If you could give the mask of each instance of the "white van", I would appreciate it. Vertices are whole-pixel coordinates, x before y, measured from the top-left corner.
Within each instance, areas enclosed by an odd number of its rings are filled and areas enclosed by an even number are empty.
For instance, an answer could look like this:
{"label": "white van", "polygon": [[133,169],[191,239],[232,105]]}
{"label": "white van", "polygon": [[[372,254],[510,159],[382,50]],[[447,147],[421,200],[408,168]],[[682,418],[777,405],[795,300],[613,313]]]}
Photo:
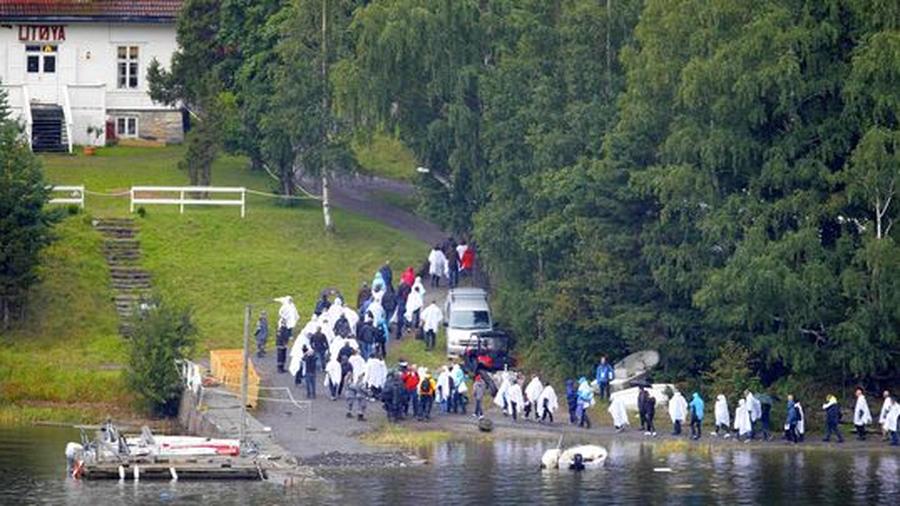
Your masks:
{"label": "white van", "polygon": [[472,337],[473,333],[493,330],[493,324],[486,291],[479,288],[457,288],[449,291],[445,305],[444,315],[446,319],[447,355],[456,357],[460,356],[469,347],[477,344]]}

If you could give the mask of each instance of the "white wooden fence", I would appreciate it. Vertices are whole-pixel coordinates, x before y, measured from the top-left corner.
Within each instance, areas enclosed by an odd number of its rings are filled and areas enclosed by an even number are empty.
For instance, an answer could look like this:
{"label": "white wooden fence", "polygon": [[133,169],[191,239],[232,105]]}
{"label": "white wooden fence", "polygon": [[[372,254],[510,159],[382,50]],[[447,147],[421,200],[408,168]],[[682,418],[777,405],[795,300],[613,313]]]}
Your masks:
{"label": "white wooden fence", "polygon": [[[240,206],[241,217],[245,217],[246,187],[223,187],[189,186],[176,187],[172,186],[135,186],[130,189],[130,210],[133,214],[136,205],[178,205],[182,214],[186,205],[209,205]],[[239,199],[198,198],[190,195],[197,193],[222,194],[239,194]],[[160,196],[160,194],[178,194],[166,197]],[[141,194],[152,194],[148,196],[141,196]]]}
{"label": "white wooden fence", "polygon": [[78,204],[83,210],[85,206],[85,188],[83,185],[73,186],[54,185],[48,187],[52,193],[65,192],[69,194],[67,197],[51,198],[48,203],[55,204]]}

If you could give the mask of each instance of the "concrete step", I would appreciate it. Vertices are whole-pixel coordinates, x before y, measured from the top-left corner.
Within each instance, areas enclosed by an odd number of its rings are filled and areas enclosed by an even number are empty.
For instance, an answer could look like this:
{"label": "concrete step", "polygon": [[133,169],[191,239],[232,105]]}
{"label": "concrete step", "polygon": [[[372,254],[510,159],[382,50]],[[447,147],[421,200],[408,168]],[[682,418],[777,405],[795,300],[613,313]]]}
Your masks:
{"label": "concrete step", "polygon": [[111,287],[115,290],[133,290],[148,289],[152,288],[149,280],[145,280],[125,281],[117,280],[112,283]]}
{"label": "concrete step", "polygon": [[123,217],[110,217],[108,218],[99,218],[95,220],[95,225],[108,225],[112,224],[117,225],[132,225],[136,222],[133,218]]}
{"label": "concrete step", "polygon": [[134,277],[149,277],[149,273],[139,267],[133,266],[110,266],[109,269],[112,276],[117,277],[125,277],[129,276]]}
{"label": "concrete step", "polygon": [[128,229],[98,229],[104,236],[106,238],[130,239],[135,237],[135,231]]}
{"label": "concrete step", "polygon": [[140,244],[138,240],[134,238],[106,238],[104,242],[104,248],[109,249],[134,249],[136,250],[140,248]]}

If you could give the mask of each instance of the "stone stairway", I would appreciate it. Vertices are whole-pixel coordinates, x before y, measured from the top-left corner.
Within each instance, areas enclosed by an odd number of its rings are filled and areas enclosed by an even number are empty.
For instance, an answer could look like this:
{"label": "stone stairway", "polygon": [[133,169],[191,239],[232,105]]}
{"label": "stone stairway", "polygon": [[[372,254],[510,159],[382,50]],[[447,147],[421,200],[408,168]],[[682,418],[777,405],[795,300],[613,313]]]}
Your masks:
{"label": "stone stairway", "polygon": [[104,236],[103,252],[110,272],[111,284],[114,293],[113,297],[120,320],[119,330],[122,335],[127,337],[131,335],[130,318],[141,301],[150,296],[152,289],[150,274],[140,267],[141,254],[139,242],[136,237],[136,228],[133,218],[100,218],[93,222],[94,228]]}

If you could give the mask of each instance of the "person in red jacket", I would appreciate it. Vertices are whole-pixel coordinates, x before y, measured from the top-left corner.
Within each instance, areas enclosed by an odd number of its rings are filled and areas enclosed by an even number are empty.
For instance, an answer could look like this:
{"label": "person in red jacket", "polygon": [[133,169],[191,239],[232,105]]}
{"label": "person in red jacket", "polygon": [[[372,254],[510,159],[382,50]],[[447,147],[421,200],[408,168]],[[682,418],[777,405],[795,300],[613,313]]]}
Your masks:
{"label": "person in red jacket", "polygon": [[403,383],[405,392],[404,409],[403,407],[404,416],[409,416],[409,409],[412,404],[413,416],[419,416],[419,406],[417,390],[420,380],[415,363],[414,364],[406,368],[401,375],[401,379]]}
{"label": "person in red jacket", "polygon": [[473,272],[475,260],[475,251],[473,245],[468,245],[463,254],[461,258],[460,265],[460,273],[464,276],[471,276]]}

